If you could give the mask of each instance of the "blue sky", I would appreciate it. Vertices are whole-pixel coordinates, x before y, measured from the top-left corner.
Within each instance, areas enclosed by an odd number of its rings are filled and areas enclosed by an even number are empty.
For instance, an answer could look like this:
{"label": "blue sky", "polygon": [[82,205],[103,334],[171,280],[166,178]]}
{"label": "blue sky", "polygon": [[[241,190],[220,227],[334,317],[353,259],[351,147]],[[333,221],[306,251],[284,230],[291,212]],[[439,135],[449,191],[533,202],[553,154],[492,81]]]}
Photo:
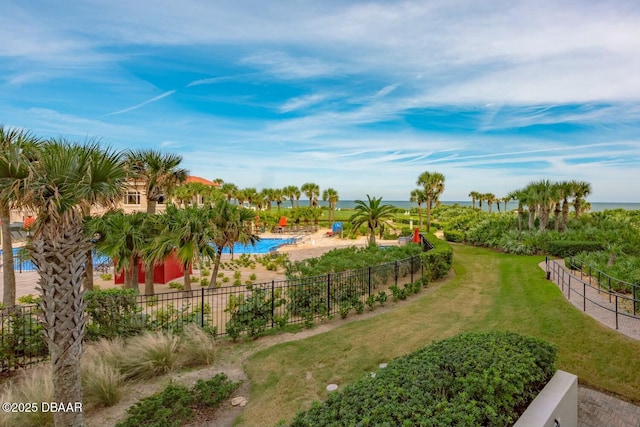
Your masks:
{"label": "blue sky", "polygon": [[363,198],[368,194],[390,200],[407,200],[420,172],[439,171],[447,177],[443,200],[467,200],[470,191],[491,192],[499,197],[536,179],[581,179],[593,184],[592,201],[640,202],[640,4],[636,1],[478,1],[446,0],[420,1],[281,1],[129,0],[52,2],[4,0],[0,21],[0,124],[28,129],[43,137],[62,136],[78,141],[94,136],[115,148],[156,148],[181,154],[190,173],[210,179],[221,178],[242,187],[273,188],[312,182],[338,190],[341,199]]}

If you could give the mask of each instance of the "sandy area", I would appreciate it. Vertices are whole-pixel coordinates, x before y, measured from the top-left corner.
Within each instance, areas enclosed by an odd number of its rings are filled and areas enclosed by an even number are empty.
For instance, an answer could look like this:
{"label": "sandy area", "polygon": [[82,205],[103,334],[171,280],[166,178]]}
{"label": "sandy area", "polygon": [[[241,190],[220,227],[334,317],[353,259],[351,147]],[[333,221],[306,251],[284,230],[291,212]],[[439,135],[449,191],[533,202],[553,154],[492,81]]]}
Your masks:
{"label": "sandy area", "polygon": [[[338,237],[327,237],[327,229],[322,229],[315,233],[302,236],[296,236],[266,233],[259,235],[264,238],[284,238],[297,237],[297,243],[283,246],[278,249],[279,253],[289,253],[289,259],[293,261],[317,257],[333,249],[352,246],[362,247],[366,245],[366,237],[360,237],[356,239],[342,239]],[[38,277],[36,272],[16,272],[16,298],[30,294],[37,296],[40,292],[36,289]],[[255,283],[267,282],[273,280],[281,280],[285,279],[284,273],[281,269],[277,271],[269,271],[258,263],[255,269],[242,268],[242,281],[247,280],[252,273],[257,276]],[[113,280],[107,281],[100,279],[98,271],[94,276],[94,283],[103,289],[122,286],[115,285]],[[176,291],[165,284],[158,283],[154,285],[156,293]],[[395,245],[399,243],[395,240],[376,241],[383,245]],[[219,271],[232,278],[234,271],[222,269]],[[0,273],[0,296],[2,293],[4,285],[2,276]],[[223,262],[230,260],[231,255],[223,255]],[[140,284],[140,292],[144,293],[144,284]],[[198,270],[194,270],[193,274],[199,276]],[[181,277],[173,281],[183,282]],[[194,284],[194,289],[200,288],[198,284]]]}

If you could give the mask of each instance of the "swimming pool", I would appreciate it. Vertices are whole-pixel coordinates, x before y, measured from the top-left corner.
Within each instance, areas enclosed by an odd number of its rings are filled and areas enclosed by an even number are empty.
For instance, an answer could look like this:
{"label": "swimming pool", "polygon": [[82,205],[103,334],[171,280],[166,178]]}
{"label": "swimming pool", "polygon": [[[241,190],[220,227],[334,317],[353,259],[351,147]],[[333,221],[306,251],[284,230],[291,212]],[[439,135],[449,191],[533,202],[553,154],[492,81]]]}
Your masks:
{"label": "swimming pool", "polygon": [[[30,260],[29,255],[23,251],[22,253],[21,250],[22,248],[13,248],[14,264],[14,270],[20,272],[25,272],[36,271],[36,267],[34,263]],[[93,258],[93,262],[94,266],[105,265],[111,264],[109,257],[94,254]],[[0,249],[0,264],[2,263],[1,258],[2,252]]]}
{"label": "swimming pool", "polygon": [[[276,249],[286,244],[290,244],[295,242],[295,238],[290,238],[286,239],[280,238],[263,238],[254,245],[245,245],[238,243],[234,244],[233,254],[264,254]],[[223,254],[229,254],[230,252],[228,248],[224,248]]]}

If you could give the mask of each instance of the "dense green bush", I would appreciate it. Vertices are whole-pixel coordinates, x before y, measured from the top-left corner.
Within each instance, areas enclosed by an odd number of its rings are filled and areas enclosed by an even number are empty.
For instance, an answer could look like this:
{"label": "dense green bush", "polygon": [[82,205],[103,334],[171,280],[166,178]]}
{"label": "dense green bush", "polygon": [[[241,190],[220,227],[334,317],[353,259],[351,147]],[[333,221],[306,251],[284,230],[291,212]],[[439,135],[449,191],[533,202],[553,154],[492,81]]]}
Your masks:
{"label": "dense green bush", "polygon": [[438,427],[463,426],[511,426],[554,374],[555,348],[543,341],[508,332],[464,334],[435,343],[391,362],[374,377],[369,375],[346,387],[344,391],[331,394],[325,403],[315,402],[308,411],[298,413],[291,423],[291,427],[324,426],[413,426],[417,425]]}
{"label": "dense green bush", "polygon": [[225,311],[231,314],[231,318],[226,324],[226,329],[229,336],[235,340],[245,331],[249,337],[256,337],[261,335],[266,330],[273,318],[273,311],[285,303],[285,299],[282,297],[280,289],[276,290],[273,295],[265,290],[257,288],[253,288],[251,293],[245,300],[244,293],[237,296],[231,294]]}
{"label": "dense green bush", "polygon": [[592,241],[582,241],[560,240],[546,242],[546,251],[551,255],[563,258],[570,257],[582,252],[592,252],[602,250],[604,245],[600,242]]}
{"label": "dense green bush", "polygon": [[136,302],[137,290],[133,289],[129,289],[113,288],[115,289],[87,291],[84,296],[84,300],[86,304],[86,311],[90,319],[87,325],[87,338],[94,339],[101,337],[111,338],[123,335],[131,335],[142,331],[145,327],[144,321],[140,313],[141,309]]}
{"label": "dense green bush", "polygon": [[177,427],[193,417],[194,409],[215,408],[219,407],[222,402],[230,397],[240,384],[231,382],[225,374],[218,374],[208,381],[198,380],[192,389],[171,383],[162,391],[150,397],[141,400],[127,410],[127,418],[115,427]]}
{"label": "dense green bush", "polygon": [[434,246],[434,248],[421,254],[423,262],[425,266],[427,280],[431,281],[443,277],[450,271],[453,260],[453,251],[450,245],[446,242],[437,238],[434,234],[427,234],[426,236],[428,241]]}
{"label": "dense green bush", "polygon": [[465,240],[465,236],[464,232],[455,230],[444,230],[443,232],[445,240],[449,241],[450,242],[462,242]]}
{"label": "dense green bush", "polygon": [[2,340],[0,342],[0,371],[10,368],[16,368],[20,366],[24,363],[24,359],[37,359],[46,357],[48,354],[48,349],[42,332],[43,328],[37,319],[37,315],[40,309],[34,306],[18,306],[10,308],[4,308],[0,314],[0,323]]}

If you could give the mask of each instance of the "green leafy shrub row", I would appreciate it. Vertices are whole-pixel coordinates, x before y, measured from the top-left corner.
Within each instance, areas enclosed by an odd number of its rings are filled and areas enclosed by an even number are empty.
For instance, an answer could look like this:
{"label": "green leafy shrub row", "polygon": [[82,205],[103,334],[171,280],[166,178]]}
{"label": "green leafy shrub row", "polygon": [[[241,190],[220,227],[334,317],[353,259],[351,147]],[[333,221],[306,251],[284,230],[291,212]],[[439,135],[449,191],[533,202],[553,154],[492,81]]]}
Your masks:
{"label": "green leafy shrub row", "polygon": [[551,255],[563,258],[571,257],[581,252],[589,252],[602,250],[604,245],[600,242],[594,241],[582,241],[560,240],[554,240],[546,242],[546,251]]}
{"label": "green leafy shrub row", "polygon": [[374,377],[369,375],[346,387],[343,392],[334,393],[323,403],[315,402],[309,410],[298,413],[291,423],[291,427],[333,426],[427,426],[441,427],[460,426],[511,426],[554,374],[556,348],[540,340],[508,332],[462,334],[430,345],[391,362]]}
{"label": "green leafy shrub row", "polygon": [[445,276],[450,271],[453,260],[453,251],[450,245],[446,242],[431,234],[426,235],[428,241],[435,247],[427,252],[423,252],[421,256],[424,264],[427,271],[426,276],[429,281],[432,281]]}
{"label": "green leafy shrub row", "polygon": [[240,384],[230,381],[225,374],[218,374],[208,381],[198,380],[192,389],[171,383],[162,391],[152,396],[141,400],[127,410],[127,418],[115,427],[177,427],[183,424],[194,416],[194,410],[209,408],[218,408],[220,404],[230,397]]}
{"label": "green leafy shrub row", "polygon": [[0,315],[0,324],[2,340],[0,342],[0,371],[22,366],[25,360],[44,358],[48,355],[48,348],[44,339],[43,332],[43,327],[39,322],[37,316],[40,308],[32,306],[15,306],[15,307],[3,309]]}
{"label": "green leafy shrub row", "polygon": [[451,242],[462,242],[465,240],[465,236],[464,232],[455,230],[444,230],[443,232],[445,240]]}

